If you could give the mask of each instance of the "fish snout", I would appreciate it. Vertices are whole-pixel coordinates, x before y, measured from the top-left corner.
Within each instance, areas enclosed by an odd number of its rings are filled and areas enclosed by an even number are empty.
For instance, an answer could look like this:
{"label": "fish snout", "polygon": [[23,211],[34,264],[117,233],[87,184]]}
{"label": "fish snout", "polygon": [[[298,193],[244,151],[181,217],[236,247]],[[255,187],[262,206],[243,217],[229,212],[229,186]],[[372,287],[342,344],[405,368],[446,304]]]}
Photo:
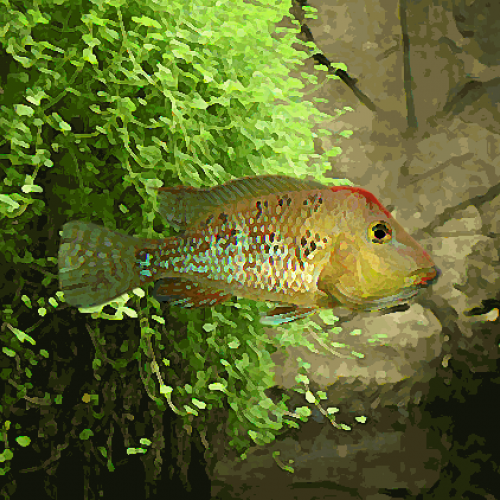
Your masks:
{"label": "fish snout", "polygon": [[417,273],[414,273],[421,279],[414,284],[420,287],[427,287],[436,283],[442,274],[442,272],[437,266],[433,266],[432,268],[421,270]]}

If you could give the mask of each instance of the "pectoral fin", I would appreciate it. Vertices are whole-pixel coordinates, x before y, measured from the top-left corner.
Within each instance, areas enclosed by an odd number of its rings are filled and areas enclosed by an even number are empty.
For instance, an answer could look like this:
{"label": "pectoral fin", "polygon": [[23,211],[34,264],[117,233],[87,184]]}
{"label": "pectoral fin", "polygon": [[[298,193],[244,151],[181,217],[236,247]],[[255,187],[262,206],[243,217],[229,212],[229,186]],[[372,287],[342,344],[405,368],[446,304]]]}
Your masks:
{"label": "pectoral fin", "polygon": [[260,322],[265,325],[276,326],[298,320],[306,317],[312,314],[316,311],[316,308],[310,308],[298,307],[294,305],[288,305],[286,306],[278,306],[265,315],[261,316]]}

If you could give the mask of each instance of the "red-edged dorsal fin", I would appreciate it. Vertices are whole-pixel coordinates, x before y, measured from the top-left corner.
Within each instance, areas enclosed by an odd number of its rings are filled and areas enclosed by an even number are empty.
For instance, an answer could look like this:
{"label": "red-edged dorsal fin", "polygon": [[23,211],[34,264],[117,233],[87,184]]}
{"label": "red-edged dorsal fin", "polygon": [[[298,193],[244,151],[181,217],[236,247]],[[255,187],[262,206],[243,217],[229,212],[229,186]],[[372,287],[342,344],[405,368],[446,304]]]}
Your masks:
{"label": "red-edged dorsal fin", "polygon": [[233,296],[225,291],[200,285],[197,283],[184,278],[164,278],[157,281],[152,295],[159,301],[165,301],[172,305],[183,307],[211,307],[228,300]]}
{"label": "red-edged dorsal fin", "polygon": [[335,186],[329,188],[334,192],[342,190],[349,190],[354,193],[357,193],[361,195],[370,203],[379,207],[381,210],[387,217],[392,218],[391,214],[372,193],[360,187],[352,186]]}

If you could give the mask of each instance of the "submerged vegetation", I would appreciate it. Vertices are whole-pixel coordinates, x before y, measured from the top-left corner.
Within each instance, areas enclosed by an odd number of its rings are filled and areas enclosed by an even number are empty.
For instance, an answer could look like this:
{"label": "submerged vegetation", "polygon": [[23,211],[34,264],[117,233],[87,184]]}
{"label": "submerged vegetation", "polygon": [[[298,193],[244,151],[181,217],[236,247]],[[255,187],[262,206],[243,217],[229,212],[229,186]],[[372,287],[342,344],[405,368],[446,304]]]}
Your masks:
{"label": "submerged vegetation", "polygon": [[[275,1],[254,5],[243,1],[217,2],[206,0],[172,2],[42,0],[31,5],[3,1],[0,6],[0,51],[2,64],[0,124],[0,264],[3,278],[0,292],[3,393],[1,431],[5,447],[0,472],[8,477],[20,449],[35,444],[51,462],[57,462],[67,448],[92,456],[111,471],[119,460],[109,438],[120,429],[127,454],[150,452],[145,465],[155,464],[153,479],[160,474],[155,456],[165,448],[163,420],[164,411],[179,414],[178,429],[190,435],[194,430],[207,445],[223,414],[226,444],[242,455],[251,443],[264,444],[308,414],[287,409],[286,397],[274,402],[264,392],[274,385],[270,354],[280,347],[279,338],[270,339],[257,317],[268,305],[235,300],[211,309],[187,310],[162,306],[144,290],[99,308],[79,312],[66,304],[58,286],[57,252],[60,226],[72,219],[91,221],[137,236],[160,238],[174,234],[155,211],[156,198],[150,188],[165,185],[212,186],[238,176],[264,174],[313,175],[319,182],[330,165],[327,157],[339,153],[336,147],[321,157],[315,154],[313,124],[330,118],[302,98],[303,81],[289,77],[290,68],[299,66],[308,55],[292,48],[298,29],[281,28],[278,38],[269,34],[287,12],[286,3]],[[308,344],[300,335],[294,335],[295,343]],[[314,76],[302,75],[314,83]]]}

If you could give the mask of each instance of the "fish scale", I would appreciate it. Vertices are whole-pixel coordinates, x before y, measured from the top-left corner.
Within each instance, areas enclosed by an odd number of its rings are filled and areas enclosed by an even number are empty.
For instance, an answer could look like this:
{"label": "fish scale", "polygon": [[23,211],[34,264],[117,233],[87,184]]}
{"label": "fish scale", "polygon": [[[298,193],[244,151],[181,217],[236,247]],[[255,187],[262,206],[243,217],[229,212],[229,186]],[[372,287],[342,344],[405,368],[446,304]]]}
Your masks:
{"label": "fish scale", "polygon": [[260,321],[269,324],[279,324],[305,317],[319,308],[341,306],[353,311],[376,310],[397,305],[416,295],[419,289],[433,283],[440,273],[427,253],[392,217],[385,207],[368,191],[354,186],[325,186],[315,181],[296,179],[284,176],[259,176],[234,180],[220,186],[199,189],[187,186],[157,189],[158,213],[180,234],[161,240],[134,238],[87,222],[73,221],[64,225],[59,253],[59,281],[68,303],[80,307],[99,305],[137,287],[156,281],[153,296],[159,300],[183,307],[212,306],[229,299],[233,295],[254,300],[269,300],[281,304]]}
{"label": "fish scale", "polygon": [[[282,295],[294,297],[316,291],[314,258],[325,248],[328,238],[303,227],[308,222],[314,224],[321,215],[322,198],[321,193],[313,193],[306,199],[294,193],[249,199],[239,204],[235,213],[231,213],[227,206],[222,207],[188,230],[180,241],[160,247],[149,269],[157,274],[161,271],[172,271],[177,277],[194,276],[206,285],[233,292],[239,289],[250,288],[261,300],[264,292],[268,300],[283,300]],[[317,212],[319,217],[313,217]]]}

